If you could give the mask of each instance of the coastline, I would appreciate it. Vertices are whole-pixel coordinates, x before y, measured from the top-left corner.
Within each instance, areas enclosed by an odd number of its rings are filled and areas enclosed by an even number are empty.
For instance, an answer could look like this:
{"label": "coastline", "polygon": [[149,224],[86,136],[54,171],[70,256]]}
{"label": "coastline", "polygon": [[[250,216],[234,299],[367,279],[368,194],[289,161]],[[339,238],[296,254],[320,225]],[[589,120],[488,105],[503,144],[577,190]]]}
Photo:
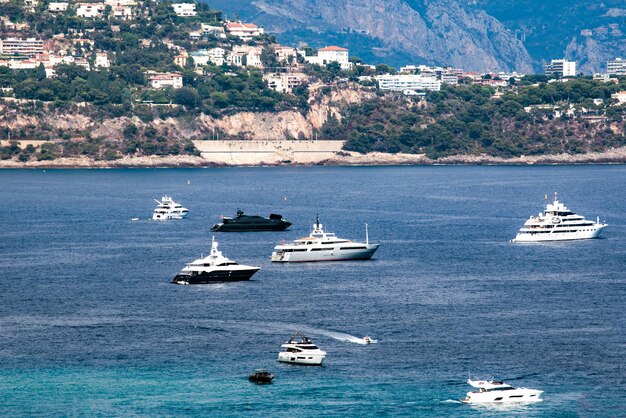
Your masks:
{"label": "coastline", "polygon": [[536,156],[524,156],[513,158],[505,158],[486,155],[463,155],[451,156],[433,160],[422,154],[391,154],[375,152],[366,154],[342,151],[337,153],[331,158],[322,159],[313,162],[309,161],[288,160],[280,162],[273,162],[254,164],[234,164],[218,163],[202,157],[185,155],[167,156],[124,157],[113,161],[95,160],[85,157],[58,158],[54,160],[21,162],[16,160],[0,160],[0,169],[19,169],[84,168],[178,168],[280,166],[310,166],[317,165],[340,166],[381,166],[404,165],[527,165],[542,164],[557,165],[586,164],[626,164],[626,146],[605,151],[581,154],[560,154]]}

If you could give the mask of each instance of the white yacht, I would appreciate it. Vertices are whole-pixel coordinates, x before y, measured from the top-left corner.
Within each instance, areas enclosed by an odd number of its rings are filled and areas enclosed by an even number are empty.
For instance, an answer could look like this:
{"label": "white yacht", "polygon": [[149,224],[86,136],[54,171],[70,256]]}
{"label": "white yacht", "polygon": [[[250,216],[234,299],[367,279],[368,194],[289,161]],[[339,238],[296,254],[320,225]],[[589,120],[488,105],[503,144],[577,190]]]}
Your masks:
{"label": "white yacht", "polygon": [[288,341],[281,345],[284,351],[279,352],[278,359],[281,362],[305,365],[322,365],[327,353],[316,346],[310,339],[310,338],[302,334],[294,334]]}
{"label": "white yacht", "polygon": [[203,284],[217,282],[227,282],[248,280],[261,268],[251,266],[241,265],[223,256],[222,252],[218,250],[218,243],[213,236],[211,251],[207,257],[202,257],[190,263],[182,269],[182,271],[176,275],[172,282],[178,284]]}
{"label": "white yacht", "polygon": [[600,222],[599,216],[596,221],[586,220],[584,216],[578,215],[566,207],[563,203],[558,201],[556,191],[554,195],[554,200],[552,204],[548,203],[544,213],[539,213],[538,216],[531,216],[519,231],[513,242],[535,242],[565,240],[574,240],[594,238],[598,238],[601,232],[607,225]]}
{"label": "white yacht", "polygon": [[467,403],[501,403],[524,402],[537,402],[541,401],[540,397],[544,391],[525,388],[515,388],[503,382],[491,380],[483,381],[476,381],[468,379],[467,383],[472,386],[478,389],[478,391],[467,392],[467,397],[460,401]]}
{"label": "white yacht", "polygon": [[189,211],[178,203],[174,202],[172,198],[167,196],[163,196],[161,201],[154,199],[158,206],[154,211],[152,219],[157,220],[183,219],[187,215]]}
{"label": "white yacht", "polygon": [[318,216],[316,222],[313,226],[313,230],[308,237],[301,238],[287,244],[283,243],[276,246],[275,247],[271,257],[271,262],[303,262],[353,260],[370,259],[379,247],[379,243],[369,244],[367,225],[366,223],[366,243],[355,242],[345,239],[339,238],[333,233],[325,232]]}

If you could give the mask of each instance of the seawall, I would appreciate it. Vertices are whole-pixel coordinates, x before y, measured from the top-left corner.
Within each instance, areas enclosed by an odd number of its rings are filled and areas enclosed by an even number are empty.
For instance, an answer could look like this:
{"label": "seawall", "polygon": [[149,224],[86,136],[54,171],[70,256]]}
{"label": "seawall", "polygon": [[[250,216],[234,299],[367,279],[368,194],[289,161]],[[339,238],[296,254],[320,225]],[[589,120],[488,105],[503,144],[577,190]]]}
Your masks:
{"label": "seawall", "polygon": [[313,164],[336,158],[344,143],[343,141],[321,140],[287,140],[261,141],[247,140],[243,141],[233,140],[225,141],[197,140],[193,143],[201,153],[202,157],[211,163],[231,165],[268,165],[293,163],[302,164]]}

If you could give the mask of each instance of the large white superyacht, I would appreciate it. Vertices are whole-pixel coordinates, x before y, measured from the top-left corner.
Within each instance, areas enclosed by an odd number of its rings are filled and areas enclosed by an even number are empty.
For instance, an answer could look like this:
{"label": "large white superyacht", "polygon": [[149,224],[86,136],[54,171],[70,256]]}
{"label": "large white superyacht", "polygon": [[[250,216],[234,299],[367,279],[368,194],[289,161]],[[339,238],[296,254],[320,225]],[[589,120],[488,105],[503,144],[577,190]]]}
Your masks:
{"label": "large white superyacht", "polygon": [[578,215],[566,207],[562,202],[558,201],[556,192],[555,191],[553,204],[548,203],[545,212],[530,217],[519,231],[513,242],[536,242],[566,240],[578,240],[583,239],[598,238],[601,232],[608,224],[601,223],[598,216],[597,221],[586,220],[584,216]]}
{"label": "large white superyacht", "polygon": [[325,232],[317,216],[316,221],[313,225],[313,231],[306,237],[295,240],[291,243],[283,243],[276,246],[275,247],[271,257],[271,262],[304,262],[327,261],[362,260],[371,258],[378,248],[380,244],[376,243],[370,244],[368,234],[366,223],[366,243],[355,242],[345,239],[339,238],[333,233]]}
{"label": "large white superyacht", "polygon": [[158,205],[153,214],[153,220],[163,220],[178,219],[182,219],[188,214],[189,210],[178,203],[174,202],[172,198],[168,196],[163,196],[161,201],[154,199]]}

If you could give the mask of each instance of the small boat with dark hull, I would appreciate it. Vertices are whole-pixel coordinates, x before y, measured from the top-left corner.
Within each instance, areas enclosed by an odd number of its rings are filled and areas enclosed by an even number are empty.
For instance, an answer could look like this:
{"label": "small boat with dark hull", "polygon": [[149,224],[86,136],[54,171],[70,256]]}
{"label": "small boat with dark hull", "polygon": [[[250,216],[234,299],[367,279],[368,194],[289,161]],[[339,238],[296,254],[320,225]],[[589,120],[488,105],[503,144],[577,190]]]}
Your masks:
{"label": "small boat with dark hull", "polygon": [[197,259],[183,268],[180,273],[176,275],[172,282],[176,284],[202,284],[218,282],[229,282],[249,280],[260,268],[251,266],[241,265],[223,256],[221,251],[218,250],[218,243],[213,237],[211,252],[207,257]]}
{"label": "small boat with dark hull", "polygon": [[212,226],[212,231],[227,232],[261,231],[283,231],[293,224],[281,216],[283,215],[275,214],[270,214],[269,218],[265,218],[260,216],[245,215],[242,210],[237,210],[237,216],[233,218],[229,217],[223,217],[221,222],[217,223]]}
{"label": "small boat with dark hull", "polygon": [[259,384],[267,384],[272,383],[274,377],[275,376],[268,371],[269,370],[263,369],[257,369],[253,374],[249,375],[248,379],[252,382]]}

